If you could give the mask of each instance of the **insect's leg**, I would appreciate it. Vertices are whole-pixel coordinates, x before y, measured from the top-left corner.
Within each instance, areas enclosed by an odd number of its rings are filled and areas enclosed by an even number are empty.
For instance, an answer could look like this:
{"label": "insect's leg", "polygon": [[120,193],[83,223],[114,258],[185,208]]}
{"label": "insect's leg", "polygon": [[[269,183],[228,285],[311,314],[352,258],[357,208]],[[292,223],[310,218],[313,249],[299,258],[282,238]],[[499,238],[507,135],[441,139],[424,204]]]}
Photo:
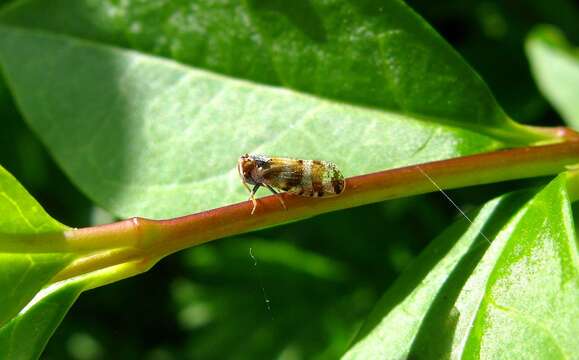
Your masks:
{"label": "insect's leg", "polygon": [[247,190],[247,191],[251,193],[251,190],[246,181],[244,176],[243,175],[241,167],[241,164],[238,163],[237,169],[242,183],[243,185]]}
{"label": "insect's leg", "polygon": [[[256,208],[257,204],[255,197],[255,194],[261,185],[262,184],[256,184],[250,192],[250,194],[249,198],[252,202],[253,204],[253,208],[251,212],[252,216],[253,215]],[[249,188],[246,184],[246,186],[248,189],[249,191]]]}
{"label": "insect's leg", "polygon": [[285,210],[287,210],[287,208],[284,201],[282,196],[274,189],[269,185],[265,184],[265,185],[278,199],[282,205]]}
{"label": "insect's leg", "polygon": [[242,180],[242,183],[245,188],[246,188],[249,193],[251,193],[251,189],[250,188],[245,181]]}

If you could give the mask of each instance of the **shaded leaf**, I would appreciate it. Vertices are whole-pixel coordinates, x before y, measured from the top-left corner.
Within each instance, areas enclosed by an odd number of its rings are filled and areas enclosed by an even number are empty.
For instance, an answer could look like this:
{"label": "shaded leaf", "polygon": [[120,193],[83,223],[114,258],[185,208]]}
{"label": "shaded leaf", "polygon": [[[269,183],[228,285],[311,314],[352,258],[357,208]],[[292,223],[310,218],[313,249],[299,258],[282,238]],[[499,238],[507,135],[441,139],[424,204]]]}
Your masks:
{"label": "shaded leaf", "polygon": [[529,36],[526,43],[526,48],[535,80],[543,94],[560,114],[569,126],[579,130],[579,51],[571,46],[559,30],[550,26],[542,26],[536,28]]}
{"label": "shaded leaf", "polygon": [[408,356],[415,359],[472,356],[476,358],[516,358],[531,353],[540,358],[571,358],[579,344],[575,335],[579,330],[579,325],[575,320],[579,315],[579,266],[576,238],[566,186],[567,174],[562,174],[536,194],[518,193],[504,196],[488,203],[472,216],[473,225],[463,218],[437,238],[386,294],[377,306],[345,357],[397,359]]}

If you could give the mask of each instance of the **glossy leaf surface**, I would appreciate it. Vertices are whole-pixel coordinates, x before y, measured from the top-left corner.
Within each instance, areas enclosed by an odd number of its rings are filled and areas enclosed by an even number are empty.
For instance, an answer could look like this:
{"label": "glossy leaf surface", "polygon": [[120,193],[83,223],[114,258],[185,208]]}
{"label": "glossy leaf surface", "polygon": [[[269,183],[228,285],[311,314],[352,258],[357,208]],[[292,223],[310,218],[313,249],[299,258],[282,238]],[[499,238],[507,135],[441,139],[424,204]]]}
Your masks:
{"label": "glossy leaf surface", "polygon": [[579,256],[569,197],[567,191],[567,175],[563,174],[536,193],[516,193],[504,196],[488,203],[472,216],[473,225],[464,218],[443,233],[385,295],[375,309],[345,358],[373,358],[396,359],[407,356],[411,358],[519,358],[532,353],[539,358],[572,358],[579,344],[576,335],[579,330],[577,319],[579,315]]}
{"label": "glossy leaf surface", "polygon": [[187,1],[142,3],[138,1],[128,1],[116,4],[106,2],[63,0],[25,2],[8,9],[1,16],[3,22],[12,25],[130,47],[148,53],[159,54],[196,67],[261,83],[276,85],[352,104],[357,104],[444,121],[457,121],[459,125],[508,127],[512,125],[498,105],[482,80],[435,31],[406,5],[399,0],[354,2],[346,1],[302,1],[288,2],[252,0],[248,1],[228,0],[217,3],[210,0],[196,1],[193,5]]}
{"label": "glossy leaf surface", "polygon": [[52,219],[42,208],[8,172],[0,166],[0,229],[0,358],[21,359],[33,358],[39,355],[41,350],[74,299],[51,299],[45,303],[39,302],[34,305],[27,305],[40,290],[48,284],[53,276],[74,258],[68,253],[29,253],[13,252],[10,243],[14,241],[32,241],[35,235],[46,233],[61,233],[68,228]]}
{"label": "glossy leaf surface", "polygon": [[19,238],[23,235],[53,232],[62,232],[66,227],[56,221],[46,214],[39,204],[29,195],[7,171],[0,167],[0,224],[0,289],[4,289],[0,294],[0,325],[4,324],[24,307],[37,291],[47,283],[53,275],[70,261],[70,257],[62,254],[32,254],[10,253],[10,248],[4,244],[14,238]]}

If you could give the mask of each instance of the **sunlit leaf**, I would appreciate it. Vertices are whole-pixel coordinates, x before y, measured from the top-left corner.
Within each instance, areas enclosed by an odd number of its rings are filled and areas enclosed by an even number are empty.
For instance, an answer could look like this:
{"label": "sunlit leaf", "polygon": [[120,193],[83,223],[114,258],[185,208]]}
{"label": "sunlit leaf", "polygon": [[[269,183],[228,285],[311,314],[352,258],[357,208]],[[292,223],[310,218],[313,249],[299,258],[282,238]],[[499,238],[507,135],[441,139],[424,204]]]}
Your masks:
{"label": "sunlit leaf", "polygon": [[0,321],[0,358],[29,358],[21,355],[21,351],[12,347],[22,347],[37,353],[42,349],[54,329],[59,324],[60,320],[46,315],[44,322],[47,326],[42,326],[36,321],[32,321],[26,316],[22,317],[22,324],[35,327],[39,333],[26,332],[19,335],[13,335],[10,329],[15,326],[14,319],[39,291],[47,284],[56,273],[67,265],[73,258],[70,254],[62,253],[27,253],[13,252],[10,245],[12,241],[30,241],[36,235],[46,233],[61,233],[68,228],[52,219],[26,191],[7,171],[0,167]]}
{"label": "sunlit leaf", "polygon": [[568,43],[564,36],[558,29],[548,26],[542,26],[535,29],[528,37],[526,47],[534,77],[541,91],[571,127],[579,130],[579,50]]}
{"label": "sunlit leaf", "polygon": [[518,358],[527,354],[542,358],[572,358],[579,344],[576,335],[579,331],[579,257],[569,198],[567,192],[567,175],[563,174],[535,194],[519,193],[504,196],[488,203],[471,216],[473,225],[464,218],[443,233],[383,297],[347,354],[345,358],[460,358],[464,356],[479,358]]}
{"label": "sunlit leaf", "polygon": [[[0,325],[2,325],[24,307],[40,288],[50,280],[53,275],[70,262],[71,257],[66,254],[33,254],[7,253],[2,251],[10,251],[6,244],[11,238],[19,238],[26,234],[55,233],[61,232],[68,228],[50,217],[41,207],[7,171],[0,166],[0,290]],[[24,237],[22,241],[27,241]]]}

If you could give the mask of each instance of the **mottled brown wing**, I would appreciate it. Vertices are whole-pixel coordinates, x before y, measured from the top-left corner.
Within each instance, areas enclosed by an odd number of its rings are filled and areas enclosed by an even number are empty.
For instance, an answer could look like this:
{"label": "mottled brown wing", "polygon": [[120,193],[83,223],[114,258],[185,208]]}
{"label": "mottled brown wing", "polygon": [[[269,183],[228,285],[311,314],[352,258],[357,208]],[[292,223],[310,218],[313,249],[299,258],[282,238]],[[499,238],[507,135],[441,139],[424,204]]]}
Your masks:
{"label": "mottled brown wing", "polygon": [[333,196],[341,194],[344,190],[345,186],[345,182],[342,174],[332,162],[316,160],[298,160],[283,158],[271,158],[266,167],[264,167],[263,178],[264,182],[273,187],[293,193],[302,196],[312,197]]}
{"label": "mottled brown wing", "polygon": [[304,178],[303,183],[300,189],[295,189],[298,195],[312,197],[325,197],[336,196],[340,194],[344,191],[345,185],[344,177],[338,169],[335,164],[329,161],[317,160],[311,160],[307,161],[304,161]]}
{"label": "mottled brown wing", "polygon": [[264,183],[281,190],[288,191],[300,185],[303,179],[303,167],[302,160],[298,160],[286,158],[271,158],[268,162],[266,167],[263,170],[262,175]]}

